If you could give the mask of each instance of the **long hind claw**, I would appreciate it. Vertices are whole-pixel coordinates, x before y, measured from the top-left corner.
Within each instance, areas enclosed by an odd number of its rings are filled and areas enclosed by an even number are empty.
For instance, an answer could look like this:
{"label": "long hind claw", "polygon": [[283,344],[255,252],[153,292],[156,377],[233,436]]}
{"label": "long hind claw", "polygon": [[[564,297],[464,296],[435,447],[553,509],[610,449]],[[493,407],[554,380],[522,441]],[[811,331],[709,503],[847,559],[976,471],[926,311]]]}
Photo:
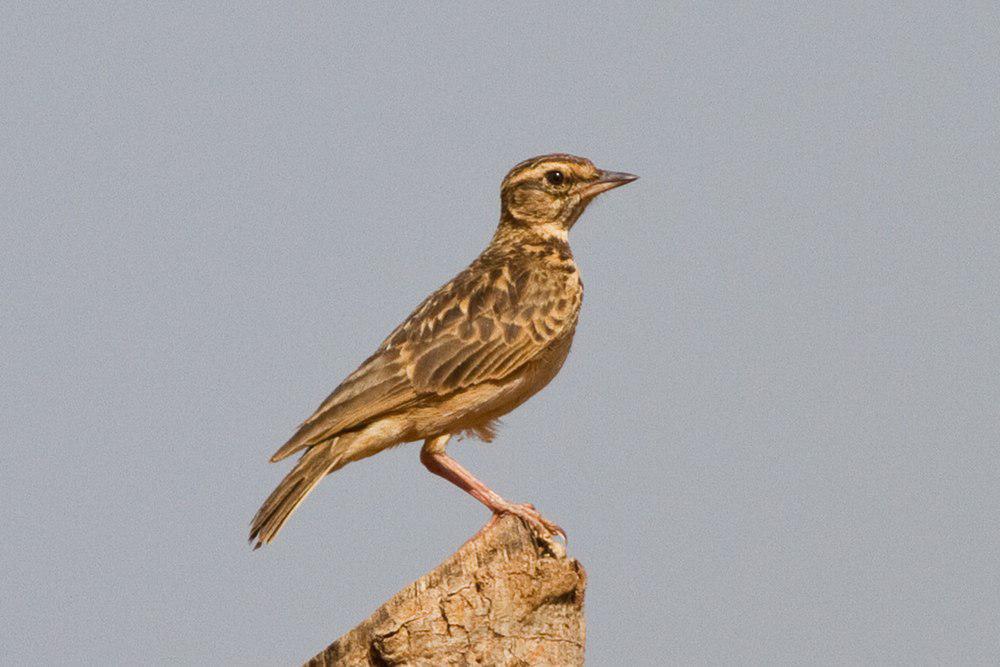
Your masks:
{"label": "long hind claw", "polygon": [[560,535],[564,541],[568,541],[566,533],[559,525],[544,518],[536,508],[530,504],[507,503],[497,508],[496,513],[498,515],[506,513],[512,514],[519,517],[533,527],[546,538],[550,538],[554,535]]}

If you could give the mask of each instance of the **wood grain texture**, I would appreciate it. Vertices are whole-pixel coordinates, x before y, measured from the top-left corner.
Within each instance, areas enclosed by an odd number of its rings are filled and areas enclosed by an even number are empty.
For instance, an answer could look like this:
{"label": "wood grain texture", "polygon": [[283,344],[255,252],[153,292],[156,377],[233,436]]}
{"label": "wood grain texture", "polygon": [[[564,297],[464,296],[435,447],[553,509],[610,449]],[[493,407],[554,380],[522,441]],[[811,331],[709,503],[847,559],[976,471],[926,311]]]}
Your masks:
{"label": "wood grain texture", "polygon": [[393,665],[554,665],[567,666],[584,664],[585,626],[583,608],[586,575],[578,561],[566,557],[561,544],[542,539],[517,517],[506,515],[476,535],[448,559],[391,598],[371,616],[305,664],[311,667],[350,665],[378,666]]}

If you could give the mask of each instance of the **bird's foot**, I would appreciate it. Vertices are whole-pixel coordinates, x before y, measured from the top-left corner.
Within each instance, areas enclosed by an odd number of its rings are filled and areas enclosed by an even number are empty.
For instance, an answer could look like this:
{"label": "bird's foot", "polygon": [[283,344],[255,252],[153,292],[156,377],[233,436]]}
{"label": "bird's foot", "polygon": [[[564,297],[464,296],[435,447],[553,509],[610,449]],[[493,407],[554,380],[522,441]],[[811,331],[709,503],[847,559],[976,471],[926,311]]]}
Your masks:
{"label": "bird's foot", "polygon": [[565,531],[558,525],[544,518],[534,506],[530,504],[505,503],[495,509],[494,517],[490,522],[494,521],[504,514],[512,514],[520,518],[525,521],[545,537],[550,538],[555,535],[560,535],[564,541],[567,541],[567,536]]}

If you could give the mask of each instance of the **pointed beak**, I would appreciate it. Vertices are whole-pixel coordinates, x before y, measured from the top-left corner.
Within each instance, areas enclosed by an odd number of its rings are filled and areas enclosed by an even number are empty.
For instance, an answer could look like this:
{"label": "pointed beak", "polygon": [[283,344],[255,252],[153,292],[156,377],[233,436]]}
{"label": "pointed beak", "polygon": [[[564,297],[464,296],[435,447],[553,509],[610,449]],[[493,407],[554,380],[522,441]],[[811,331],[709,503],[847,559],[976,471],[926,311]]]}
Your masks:
{"label": "pointed beak", "polygon": [[588,199],[606,191],[626,184],[636,180],[638,176],[632,174],[620,172],[605,171],[601,170],[597,179],[585,187],[580,193],[583,197]]}

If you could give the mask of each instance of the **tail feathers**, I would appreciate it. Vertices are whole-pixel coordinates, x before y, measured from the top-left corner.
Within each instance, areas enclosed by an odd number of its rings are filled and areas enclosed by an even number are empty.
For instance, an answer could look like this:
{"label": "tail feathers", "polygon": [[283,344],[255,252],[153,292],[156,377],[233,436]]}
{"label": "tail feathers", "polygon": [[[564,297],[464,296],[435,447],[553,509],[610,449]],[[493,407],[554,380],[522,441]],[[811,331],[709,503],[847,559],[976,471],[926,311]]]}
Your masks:
{"label": "tail feathers", "polygon": [[345,464],[345,448],[337,446],[339,438],[331,441],[314,446],[304,454],[296,465],[274,490],[260,508],[252,521],[249,541],[255,544],[254,549],[271,542],[296,508],[325,476]]}

